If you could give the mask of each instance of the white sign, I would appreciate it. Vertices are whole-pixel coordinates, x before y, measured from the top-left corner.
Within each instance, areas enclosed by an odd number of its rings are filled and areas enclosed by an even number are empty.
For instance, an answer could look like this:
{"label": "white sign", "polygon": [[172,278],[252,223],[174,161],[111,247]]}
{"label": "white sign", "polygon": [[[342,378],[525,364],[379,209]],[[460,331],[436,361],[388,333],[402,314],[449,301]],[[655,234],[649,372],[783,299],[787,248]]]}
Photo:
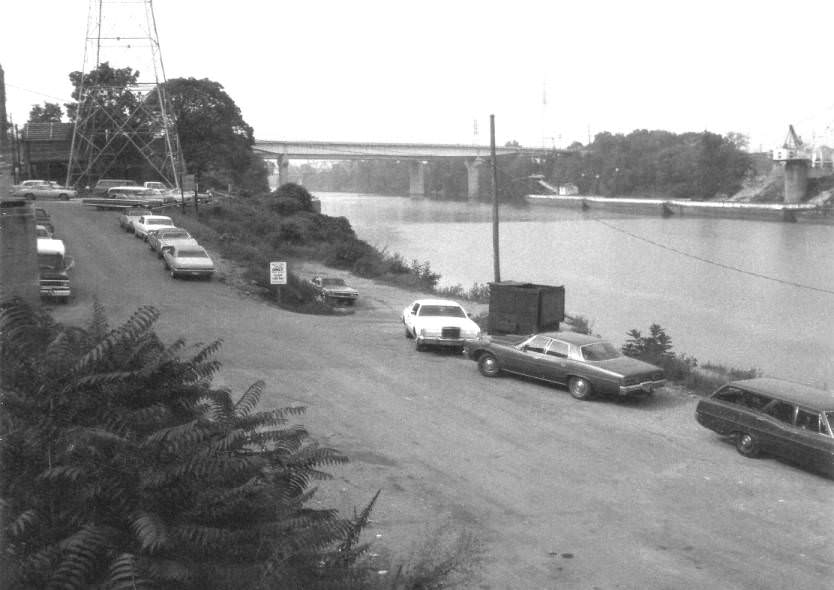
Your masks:
{"label": "white sign", "polygon": [[283,285],[287,284],[287,263],[284,261],[269,262],[270,284],[275,285]]}

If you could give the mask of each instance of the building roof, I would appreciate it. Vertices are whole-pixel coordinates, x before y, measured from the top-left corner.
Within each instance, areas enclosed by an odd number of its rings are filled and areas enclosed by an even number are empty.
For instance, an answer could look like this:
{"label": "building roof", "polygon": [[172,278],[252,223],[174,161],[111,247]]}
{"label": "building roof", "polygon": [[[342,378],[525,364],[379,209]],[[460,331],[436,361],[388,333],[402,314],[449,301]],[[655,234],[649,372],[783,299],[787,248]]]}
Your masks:
{"label": "building roof", "polygon": [[70,141],[72,137],[73,127],[73,123],[35,123],[29,122],[24,125],[22,136],[23,141]]}

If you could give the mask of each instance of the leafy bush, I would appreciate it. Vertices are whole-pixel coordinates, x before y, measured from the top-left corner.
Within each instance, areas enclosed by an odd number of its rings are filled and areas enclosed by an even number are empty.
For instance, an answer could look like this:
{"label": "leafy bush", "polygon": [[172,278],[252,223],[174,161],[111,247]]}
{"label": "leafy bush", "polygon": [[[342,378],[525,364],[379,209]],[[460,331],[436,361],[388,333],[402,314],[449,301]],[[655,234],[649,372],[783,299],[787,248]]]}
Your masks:
{"label": "leafy bush", "polygon": [[274,588],[352,588],[367,572],[358,562],[365,548],[357,543],[376,497],[353,519],[340,518],[334,510],[311,508],[312,482],[331,477],[320,468],[348,461],[337,450],[318,446],[303,427],[288,422],[305,411],[299,406],[256,412],[265,384],[258,381],[239,396],[210,385],[221,364],[214,358],[221,342],[188,348],[182,339],[165,346],[152,329],[160,314],[151,307],[140,308],[126,323],[112,330],[98,305],[87,328],[64,327],[22,301],[13,300],[0,306],[0,403],[4,409],[0,421],[0,527],[0,585],[4,588]]}
{"label": "leafy bush", "polygon": [[276,202],[288,203],[291,201],[295,202],[296,210],[305,211],[313,211],[312,201],[313,202],[312,196],[307,189],[300,185],[293,183],[285,183],[279,187],[275,192]]}
{"label": "leafy bush", "polygon": [[652,324],[649,329],[649,335],[644,337],[638,329],[631,329],[627,334],[629,338],[623,346],[621,351],[626,355],[636,358],[663,368],[667,379],[678,382],[683,381],[691,374],[693,368],[697,366],[697,360],[689,356],[672,353],[672,339],[659,324]]}

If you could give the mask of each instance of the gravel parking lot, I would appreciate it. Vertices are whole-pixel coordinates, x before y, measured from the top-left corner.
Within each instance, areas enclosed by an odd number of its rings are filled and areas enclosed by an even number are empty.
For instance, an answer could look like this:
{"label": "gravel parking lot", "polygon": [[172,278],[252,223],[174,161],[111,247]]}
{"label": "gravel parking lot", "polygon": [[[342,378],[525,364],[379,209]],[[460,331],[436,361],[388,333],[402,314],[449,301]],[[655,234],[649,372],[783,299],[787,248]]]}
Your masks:
{"label": "gravel parking lot", "polygon": [[[309,409],[303,421],[315,438],[348,454],[351,464],[333,469],[334,479],[323,484],[316,501],[351,513],[382,489],[368,534],[376,553],[404,555],[434,537],[441,547],[463,532],[474,536],[482,546],[477,574],[465,587],[488,589],[519,588],[768,589],[829,587],[834,576],[834,504],[831,480],[771,459],[751,460],[741,457],[732,446],[695,423],[694,396],[670,387],[650,399],[625,403],[576,401],[563,389],[512,378],[481,378],[474,362],[450,354],[418,353],[404,335],[399,313],[417,294],[351,277],[361,296],[352,314],[325,317],[291,314],[246,293],[231,264],[218,260],[221,274],[212,281],[173,281],[146,245],[120,230],[116,213],[89,209],[77,202],[47,204],[59,236],[76,262],[72,275],[75,301],[52,309],[57,320],[69,323],[87,320],[95,297],[104,304],[113,325],[125,320],[139,305],[153,305],[163,312],[157,331],[167,341],[183,335],[191,343],[223,339],[221,384],[240,392],[259,378],[267,382],[266,407],[302,404]],[[307,277],[321,268],[306,263],[290,269]]]}

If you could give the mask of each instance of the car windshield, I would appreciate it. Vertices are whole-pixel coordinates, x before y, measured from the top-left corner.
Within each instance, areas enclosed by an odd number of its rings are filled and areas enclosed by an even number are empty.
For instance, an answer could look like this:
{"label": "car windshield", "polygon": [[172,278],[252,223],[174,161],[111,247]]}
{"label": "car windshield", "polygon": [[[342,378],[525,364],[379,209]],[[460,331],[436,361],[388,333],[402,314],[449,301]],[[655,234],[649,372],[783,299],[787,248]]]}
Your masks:
{"label": "car windshield", "polygon": [[178,257],[187,258],[208,258],[207,254],[201,250],[180,250],[176,253]]}
{"label": "car windshield", "polygon": [[457,317],[466,317],[463,309],[457,306],[445,305],[425,305],[420,308],[418,315],[423,316]]}
{"label": "car windshield", "polygon": [[605,341],[601,341],[581,346],[580,349],[583,359],[589,361],[601,361],[613,359],[622,356],[622,353],[610,343]]}
{"label": "car windshield", "polygon": [[47,270],[62,270],[63,266],[63,257],[57,254],[38,254],[38,260],[39,268]]}
{"label": "car windshield", "polygon": [[325,286],[345,286],[345,281],[340,278],[323,278],[321,283]]}

